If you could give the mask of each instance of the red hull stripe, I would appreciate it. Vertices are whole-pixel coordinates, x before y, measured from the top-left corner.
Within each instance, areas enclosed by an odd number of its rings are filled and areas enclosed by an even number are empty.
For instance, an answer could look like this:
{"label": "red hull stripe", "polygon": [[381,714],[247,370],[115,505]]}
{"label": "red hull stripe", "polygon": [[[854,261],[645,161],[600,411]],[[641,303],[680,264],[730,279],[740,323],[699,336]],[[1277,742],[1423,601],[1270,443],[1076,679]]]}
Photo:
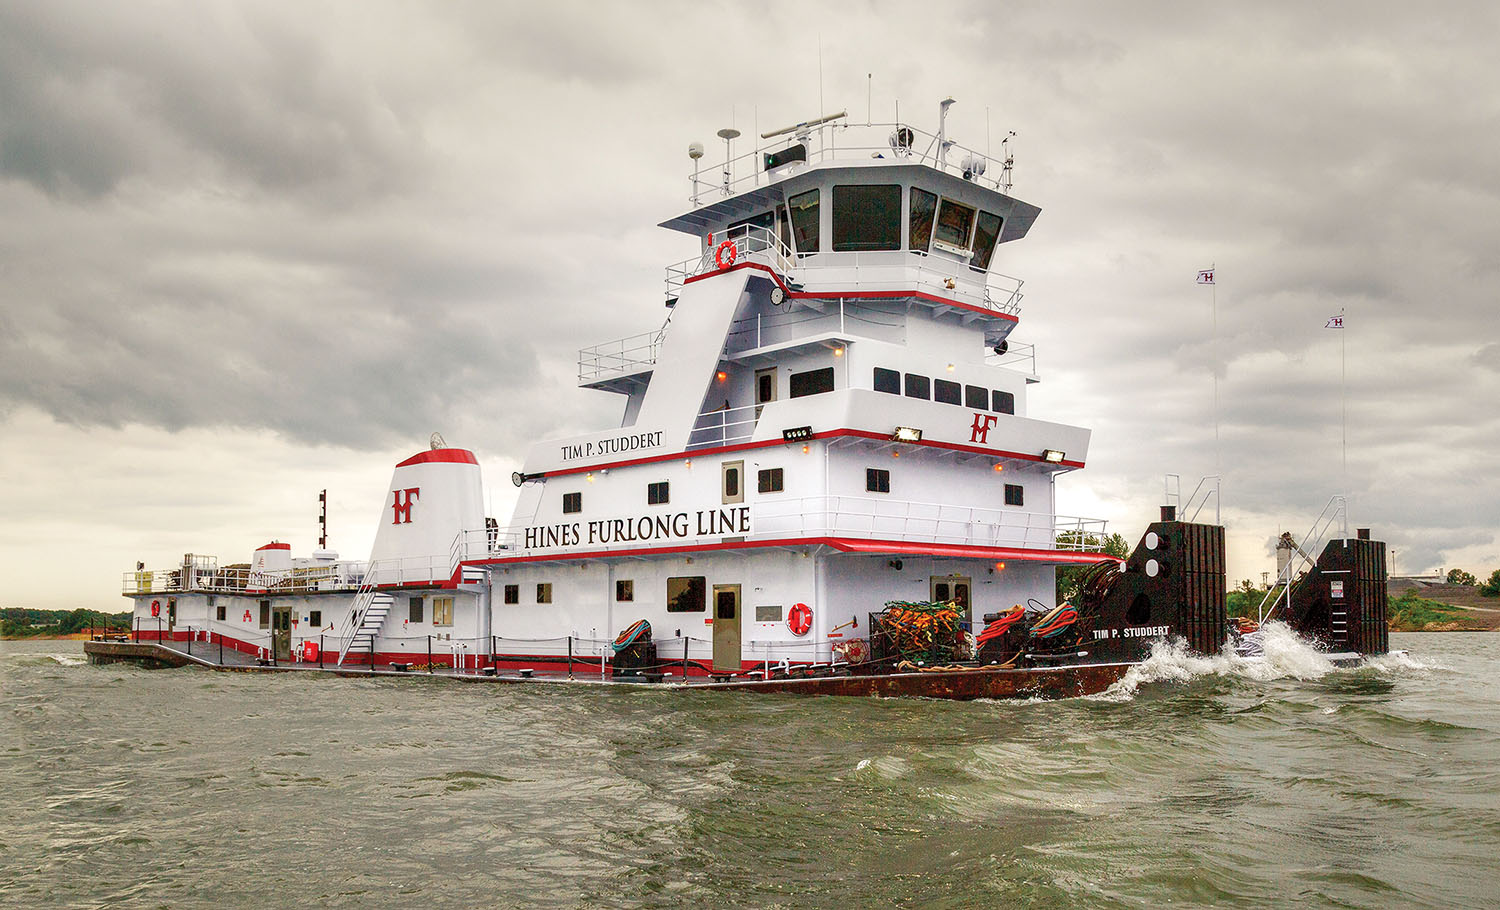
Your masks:
{"label": "red hull stripe", "polygon": [[826,545],[842,552],[890,555],[920,555],[1065,564],[1094,564],[1119,560],[1106,554],[1051,550],[859,539],[831,537],[810,537],[756,541],[639,548],[621,550],[556,553],[489,559],[466,560],[463,564],[477,566],[677,554],[681,553],[721,551],[774,547],[803,547]]}
{"label": "red hull stripe", "polygon": [[1018,317],[977,306],[917,291],[839,291],[817,292],[795,291],[785,284],[781,276],[770,267],[760,263],[747,262],[685,279],[684,285],[689,284],[725,273],[747,268],[761,270],[770,275],[788,298],[824,299],[907,298],[916,298],[943,305],[952,306],[991,317],[1017,323]]}
{"label": "red hull stripe", "polygon": [[447,448],[422,452],[398,463],[397,467],[401,467],[426,463],[441,463],[478,464],[476,457],[470,450]]}
{"label": "red hull stripe", "polygon": [[[557,477],[622,467],[697,457],[704,457],[754,449],[797,444],[775,439],[742,443],[683,452],[663,454],[544,472],[534,476]],[[1042,456],[939,441],[922,440],[918,442],[903,444],[958,451],[1016,460],[1045,463]],[[889,435],[863,430],[845,428],[814,433],[810,439],[848,437],[890,441]],[[1057,463],[1064,467],[1081,469],[1086,466],[1083,461],[1065,460]]]}

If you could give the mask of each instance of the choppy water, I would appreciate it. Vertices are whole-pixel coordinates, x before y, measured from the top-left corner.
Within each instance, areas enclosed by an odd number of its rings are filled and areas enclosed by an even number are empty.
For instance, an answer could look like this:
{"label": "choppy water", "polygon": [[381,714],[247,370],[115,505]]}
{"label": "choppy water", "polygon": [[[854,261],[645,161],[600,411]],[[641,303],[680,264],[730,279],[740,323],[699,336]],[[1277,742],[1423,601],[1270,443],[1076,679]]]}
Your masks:
{"label": "choppy water", "polygon": [[1271,641],[1268,666],[1164,653],[1105,697],[1046,703],[961,703],[471,685],[429,680],[365,680],[88,666],[75,642],[0,643],[0,904],[36,906],[677,906],[1269,906],[1494,907],[1500,898],[1500,636],[1490,634],[1392,635],[1414,658],[1339,671],[1291,640]]}

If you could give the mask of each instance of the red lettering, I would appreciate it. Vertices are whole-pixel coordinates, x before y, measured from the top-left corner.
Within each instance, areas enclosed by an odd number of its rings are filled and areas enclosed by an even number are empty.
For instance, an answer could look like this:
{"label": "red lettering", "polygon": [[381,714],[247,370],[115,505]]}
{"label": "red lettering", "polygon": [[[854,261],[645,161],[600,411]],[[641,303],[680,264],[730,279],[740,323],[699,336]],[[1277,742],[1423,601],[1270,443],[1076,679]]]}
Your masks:
{"label": "red lettering", "polygon": [[403,490],[393,491],[393,505],[394,517],[393,524],[411,523],[411,512],[413,502],[419,498],[419,488],[410,488]]}
{"label": "red lettering", "polygon": [[971,429],[971,442],[987,444],[987,436],[989,429],[995,425],[998,418],[994,415],[981,414],[976,412]]}

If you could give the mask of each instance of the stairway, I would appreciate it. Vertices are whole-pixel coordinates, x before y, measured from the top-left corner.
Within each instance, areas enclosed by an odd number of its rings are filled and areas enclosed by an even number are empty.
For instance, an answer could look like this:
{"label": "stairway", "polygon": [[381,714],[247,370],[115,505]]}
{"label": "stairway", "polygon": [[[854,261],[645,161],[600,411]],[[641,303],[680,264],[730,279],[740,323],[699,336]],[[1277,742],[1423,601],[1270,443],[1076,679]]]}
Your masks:
{"label": "stairway", "polygon": [[352,651],[368,652],[383,628],[395,599],[390,594],[379,592],[371,583],[359,589],[349,615],[350,619],[346,627],[349,631],[341,636],[343,641],[340,651],[338,664],[342,666],[348,653]]}

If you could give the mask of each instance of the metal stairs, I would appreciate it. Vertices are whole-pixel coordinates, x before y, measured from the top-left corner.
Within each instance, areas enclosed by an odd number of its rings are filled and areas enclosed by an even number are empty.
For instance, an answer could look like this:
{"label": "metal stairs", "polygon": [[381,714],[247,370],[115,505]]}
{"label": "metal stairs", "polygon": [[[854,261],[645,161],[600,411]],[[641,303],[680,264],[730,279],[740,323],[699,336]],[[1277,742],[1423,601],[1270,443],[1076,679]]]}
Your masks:
{"label": "metal stairs", "polygon": [[361,650],[369,651],[381,631],[390,612],[394,599],[390,594],[379,591],[372,581],[366,581],[358,591],[345,628],[341,633],[341,643],[338,665],[342,665],[350,651]]}

